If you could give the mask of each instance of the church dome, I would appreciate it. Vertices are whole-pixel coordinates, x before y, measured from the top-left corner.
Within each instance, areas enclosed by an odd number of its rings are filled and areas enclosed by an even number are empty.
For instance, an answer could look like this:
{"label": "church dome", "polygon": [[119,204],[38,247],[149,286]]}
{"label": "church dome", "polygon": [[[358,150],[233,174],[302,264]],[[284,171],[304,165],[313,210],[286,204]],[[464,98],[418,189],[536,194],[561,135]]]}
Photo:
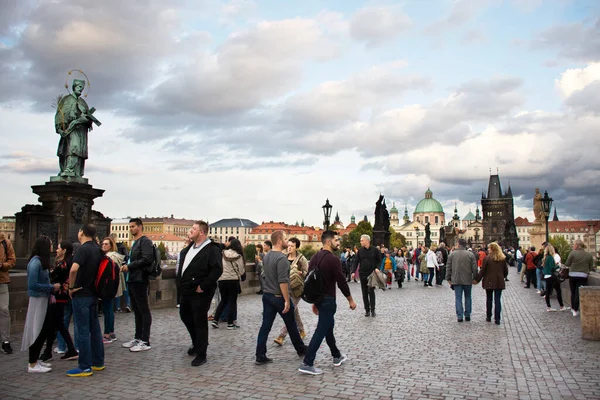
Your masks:
{"label": "church dome", "polygon": [[417,213],[444,213],[441,203],[432,197],[432,192],[429,188],[425,194],[425,198],[420,201],[417,205],[414,212]]}
{"label": "church dome", "polygon": [[476,219],[474,214],[469,210],[468,214],[462,219],[465,221],[475,221]]}
{"label": "church dome", "polygon": [[390,213],[394,213],[398,214],[398,210],[395,206],[395,202],[394,201],[392,208],[390,209]]}

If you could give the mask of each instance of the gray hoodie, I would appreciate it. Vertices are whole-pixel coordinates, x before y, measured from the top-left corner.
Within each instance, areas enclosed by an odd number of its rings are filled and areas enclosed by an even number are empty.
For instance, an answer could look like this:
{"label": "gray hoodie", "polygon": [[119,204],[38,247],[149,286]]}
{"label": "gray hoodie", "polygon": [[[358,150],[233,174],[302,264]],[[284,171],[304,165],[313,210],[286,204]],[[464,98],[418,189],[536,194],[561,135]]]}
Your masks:
{"label": "gray hoodie", "polygon": [[449,255],[446,268],[446,280],[450,282],[454,285],[472,285],[472,282],[477,275],[477,263],[475,257],[472,252],[468,251],[463,248],[454,251]]}

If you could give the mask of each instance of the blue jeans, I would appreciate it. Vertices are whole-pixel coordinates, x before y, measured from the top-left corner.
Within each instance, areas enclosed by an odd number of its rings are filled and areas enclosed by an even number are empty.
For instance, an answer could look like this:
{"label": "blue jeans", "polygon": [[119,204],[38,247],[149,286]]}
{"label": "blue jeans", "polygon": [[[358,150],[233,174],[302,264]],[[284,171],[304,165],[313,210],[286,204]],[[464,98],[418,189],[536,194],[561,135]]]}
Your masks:
{"label": "blue jeans", "polygon": [[[73,312],[72,309],[72,303],[70,299],[66,304],[64,308],[64,324],[66,329],[68,330]],[[67,346],[63,337],[60,332],[57,335],[58,349],[62,351],[67,351]],[[77,330],[74,328],[74,336],[73,340],[76,349],[79,350]]]}
{"label": "blue jeans", "polygon": [[546,282],[544,278],[543,269],[539,268],[536,268],[536,275],[537,285],[537,289],[541,291],[545,291],[546,289]]}
{"label": "blue jeans", "polygon": [[79,368],[83,370],[95,366],[104,366],[104,347],[102,339],[102,335],[98,318],[98,310],[97,299],[93,297],[85,297],[74,297],[72,300],[73,313],[77,342],[79,349]]}
{"label": "blue jeans", "polygon": [[517,260],[517,263],[518,273],[520,273],[522,268],[522,260]]}
{"label": "blue jeans", "polygon": [[104,334],[114,333],[114,322],[115,318],[114,314],[113,299],[104,300],[102,300],[102,310],[104,317]]}
{"label": "blue jeans", "polygon": [[[464,317],[470,317],[472,310],[472,285],[458,285],[454,284],[455,300],[456,314],[458,319],[462,319],[464,315]],[[464,310],[463,307],[463,294],[464,292],[465,301]]]}
{"label": "blue jeans", "polygon": [[316,330],[314,332],[304,358],[304,363],[309,366],[313,366],[317,351],[321,345],[324,337],[332,355],[335,359],[341,357],[341,351],[337,348],[334,333],[335,322],[334,318],[337,307],[335,298],[326,295],[321,302],[316,305],[319,313],[318,316],[318,322]]}
{"label": "blue jeans", "polygon": [[261,327],[259,331],[257,340],[256,357],[258,361],[266,358],[268,336],[272,328],[273,323],[277,314],[281,316],[285,324],[292,342],[297,352],[304,353],[306,348],[300,336],[295,319],[293,302],[290,301],[290,308],[288,312],[283,315],[284,305],[285,302],[283,297],[278,297],[269,293],[264,293],[262,297],[263,307],[263,319]]}

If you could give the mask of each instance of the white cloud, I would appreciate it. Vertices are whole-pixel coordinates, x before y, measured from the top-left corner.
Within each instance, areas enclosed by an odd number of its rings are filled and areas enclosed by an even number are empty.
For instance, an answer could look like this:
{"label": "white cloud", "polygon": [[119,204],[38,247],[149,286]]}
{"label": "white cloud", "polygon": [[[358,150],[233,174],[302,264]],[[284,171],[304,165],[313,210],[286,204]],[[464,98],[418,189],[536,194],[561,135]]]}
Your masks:
{"label": "white cloud", "polygon": [[585,68],[579,68],[569,69],[562,73],[555,81],[555,85],[556,87],[563,97],[568,98],[575,92],[580,91],[594,82],[600,81],[600,62],[589,63]]}
{"label": "white cloud", "polygon": [[472,19],[483,8],[490,4],[493,0],[455,0],[449,12],[445,16],[429,25],[425,28],[424,32],[429,35],[442,35],[453,29],[463,26]]}
{"label": "white cloud", "polygon": [[393,41],[401,34],[409,29],[412,25],[412,21],[403,11],[399,6],[380,6],[370,5],[359,10],[351,17],[349,29],[351,37],[355,40],[364,42],[369,46],[376,46],[386,42]]}

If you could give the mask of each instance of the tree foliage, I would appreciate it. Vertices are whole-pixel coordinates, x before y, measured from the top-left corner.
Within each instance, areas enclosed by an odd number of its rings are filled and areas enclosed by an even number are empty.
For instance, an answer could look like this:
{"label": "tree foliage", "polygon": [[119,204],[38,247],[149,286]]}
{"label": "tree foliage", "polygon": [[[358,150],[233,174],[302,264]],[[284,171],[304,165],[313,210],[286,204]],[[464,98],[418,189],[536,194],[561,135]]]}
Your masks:
{"label": "tree foliage", "polygon": [[570,254],[572,248],[568,241],[562,236],[556,236],[551,238],[550,237],[550,242],[560,256],[563,264],[565,263],[569,254]]}
{"label": "tree foliage", "polygon": [[256,254],[256,249],[255,245],[251,244],[249,244],[244,247],[244,253],[246,261],[247,262],[254,262]]}
{"label": "tree foliage", "polygon": [[352,248],[352,247],[356,246],[360,247],[360,237],[364,234],[369,235],[373,240],[373,228],[370,222],[362,220],[358,223],[356,228],[346,235],[342,236],[341,244],[343,248],[348,247]]}
{"label": "tree foliage", "polygon": [[389,230],[391,234],[390,239],[390,248],[396,248],[400,249],[406,245],[406,239],[401,233],[397,232],[396,232],[390,225]]}
{"label": "tree foliage", "polygon": [[317,250],[310,245],[306,244],[302,246],[301,246],[299,250],[298,251],[302,254],[309,260],[313,255],[317,253]]}
{"label": "tree foliage", "polygon": [[161,258],[161,260],[167,260],[166,248],[164,242],[160,242],[157,247],[160,252]]}

